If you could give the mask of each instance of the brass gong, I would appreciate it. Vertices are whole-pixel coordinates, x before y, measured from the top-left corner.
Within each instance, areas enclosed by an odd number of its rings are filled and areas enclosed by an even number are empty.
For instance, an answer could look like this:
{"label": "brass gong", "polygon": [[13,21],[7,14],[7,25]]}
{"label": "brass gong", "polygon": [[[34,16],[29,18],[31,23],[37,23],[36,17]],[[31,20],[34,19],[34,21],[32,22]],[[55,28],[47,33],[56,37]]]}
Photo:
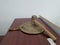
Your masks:
{"label": "brass gong", "polygon": [[24,23],[24,24],[20,26],[21,31],[22,31],[29,34],[38,34],[44,31],[43,30],[43,29],[38,27],[37,25],[32,25],[31,22],[28,22]]}
{"label": "brass gong", "polygon": [[44,31],[43,30],[43,29],[34,23],[34,19],[37,19],[37,16],[33,15],[30,22],[27,22],[21,25],[20,27],[21,31],[22,31],[29,34],[38,34]]}

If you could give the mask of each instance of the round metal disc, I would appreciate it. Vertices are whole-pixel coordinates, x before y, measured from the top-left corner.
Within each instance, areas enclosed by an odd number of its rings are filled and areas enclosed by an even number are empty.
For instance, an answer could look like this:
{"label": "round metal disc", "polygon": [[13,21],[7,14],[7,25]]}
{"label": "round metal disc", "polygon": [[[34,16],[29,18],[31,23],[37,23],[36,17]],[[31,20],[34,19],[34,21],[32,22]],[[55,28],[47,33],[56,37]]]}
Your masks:
{"label": "round metal disc", "polygon": [[38,34],[44,31],[42,30],[44,29],[37,27],[39,26],[32,25],[31,22],[26,22],[28,23],[24,23],[24,24],[20,26],[21,31],[22,31],[29,34]]}

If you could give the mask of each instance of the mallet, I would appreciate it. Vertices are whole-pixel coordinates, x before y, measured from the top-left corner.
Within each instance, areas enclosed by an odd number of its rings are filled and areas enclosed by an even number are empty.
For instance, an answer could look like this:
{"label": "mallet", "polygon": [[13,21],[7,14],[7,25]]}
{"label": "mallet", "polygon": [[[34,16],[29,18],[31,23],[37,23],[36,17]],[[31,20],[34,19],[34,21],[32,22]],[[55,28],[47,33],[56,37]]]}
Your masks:
{"label": "mallet", "polygon": [[54,40],[56,40],[56,37],[48,30],[46,28],[43,24],[44,23],[39,23],[41,22],[37,21],[37,18],[34,14],[32,17],[32,24],[35,24],[42,28],[47,34],[47,35],[53,39]]}

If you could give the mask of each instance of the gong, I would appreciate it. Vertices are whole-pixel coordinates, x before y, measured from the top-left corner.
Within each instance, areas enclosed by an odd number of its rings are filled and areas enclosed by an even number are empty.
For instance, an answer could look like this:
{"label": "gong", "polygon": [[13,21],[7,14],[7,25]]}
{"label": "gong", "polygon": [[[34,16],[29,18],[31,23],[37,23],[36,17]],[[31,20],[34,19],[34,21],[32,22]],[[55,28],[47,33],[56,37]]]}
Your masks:
{"label": "gong", "polygon": [[38,34],[43,32],[43,29],[36,25],[31,24],[31,22],[27,22],[23,24],[19,27],[21,30],[22,31],[25,33],[32,34]]}

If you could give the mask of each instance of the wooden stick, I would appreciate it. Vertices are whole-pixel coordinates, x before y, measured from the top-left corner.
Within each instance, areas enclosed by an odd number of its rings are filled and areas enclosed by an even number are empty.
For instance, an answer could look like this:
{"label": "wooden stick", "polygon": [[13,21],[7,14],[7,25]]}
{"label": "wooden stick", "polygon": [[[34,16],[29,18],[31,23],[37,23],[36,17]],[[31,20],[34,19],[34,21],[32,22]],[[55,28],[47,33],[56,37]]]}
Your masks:
{"label": "wooden stick", "polygon": [[56,40],[56,37],[50,32],[40,23],[36,20],[33,21],[40,27],[42,27],[43,30],[44,28],[44,30],[48,35],[49,36],[54,40]]}
{"label": "wooden stick", "polygon": [[35,18],[36,17],[32,17],[34,18],[33,22],[40,27],[46,32],[48,36],[52,38],[54,40],[56,40],[56,38],[50,31],[49,33],[49,29],[48,31],[45,26],[44,27],[43,23],[39,23]]}

